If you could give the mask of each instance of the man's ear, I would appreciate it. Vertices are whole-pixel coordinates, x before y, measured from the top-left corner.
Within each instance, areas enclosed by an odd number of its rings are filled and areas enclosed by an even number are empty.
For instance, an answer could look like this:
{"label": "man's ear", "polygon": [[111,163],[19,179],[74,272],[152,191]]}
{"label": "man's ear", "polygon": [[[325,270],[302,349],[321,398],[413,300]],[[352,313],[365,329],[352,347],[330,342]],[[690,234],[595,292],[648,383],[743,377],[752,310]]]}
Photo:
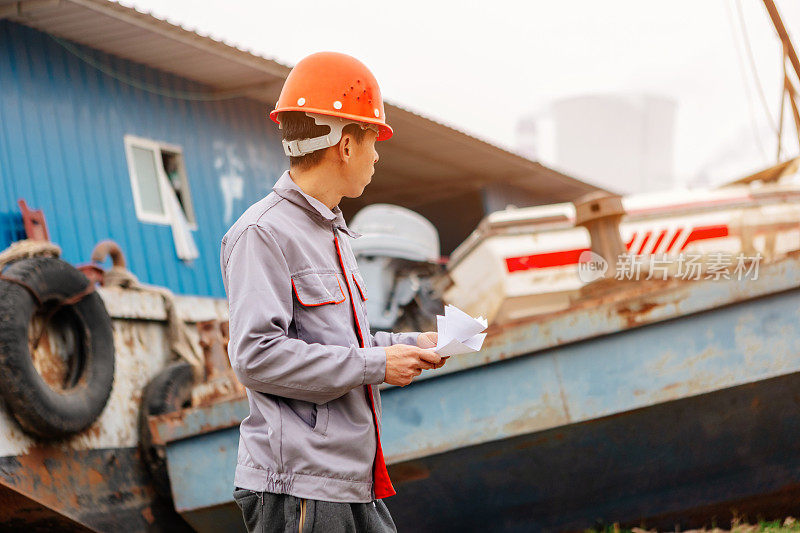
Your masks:
{"label": "man's ear", "polygon": [[348,162],[352,155],[353,149],[353,139],[351,135],[347,134],[343,134],[339,144],[339,153],[340,159],[344,162]]}

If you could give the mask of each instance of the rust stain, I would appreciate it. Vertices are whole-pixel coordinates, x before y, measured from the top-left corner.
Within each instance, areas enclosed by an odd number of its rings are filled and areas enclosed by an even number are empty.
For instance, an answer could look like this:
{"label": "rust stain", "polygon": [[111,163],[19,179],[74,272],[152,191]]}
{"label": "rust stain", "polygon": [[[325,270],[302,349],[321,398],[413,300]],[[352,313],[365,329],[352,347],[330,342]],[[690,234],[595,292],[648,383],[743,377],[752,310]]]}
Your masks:
{"label": "rust stain", "polygon": [[123,331],[121,336],[126,347],[127,346],[131,351],[134,349],[135,345],[134,339],[132,334],[130,334],[130,331]]}
{"label": "rust stain", "polygon": [[[556,432],[556,433],[545,435],[541,435],[529,438],[523,442],[518,443],[513,447],[518,450],[523,450],[536,447],[544,444],[551,440],[551,438],[557,441],[563,441],[565,437],[563,432]],[[485,455],[487,457],[497,455],[501,455],[507,452],[500,450],[496,450]]]}
{"label": "rust stain", "polygon": [[430,477],[430,471],[426,466],[421,463],[415,462],[405,462],[407,463],[402,463],[391,465],[388,468],[390,476],[395,484],[400,484],[412,481],[425,479]]}
{"label": "rust stain", "polygon": [[505,450],[499,449],[495,449],[489,451],[483,455],[484,459],[491,459],[497,457],[503,456],[506,453]]}
{"label": "rust stain", "polygon": [[492,336],[514,331],[522,326],[538,324],[545,326],[555,319],[573,316],[579,311],[621,305],[619,309],[609,311],[624,317],[627,327],[635,327],[648,321],[647,315],[657,308],[683,300],[689,293],[684,288],[687,282],[678,279],[662,280],[654,279],[628,281],[610,280],[603,286],[595,287],[580,298],[572,301],[569,307],[545,314],[528,316],[488,326],[486,343],[489,343]]}
{"label": "rust stain", "polygon": [[561,425],[569,422],[568,414],[564,412],[560,401],[555,401],[551,399],[549,394],[544,393],[536,404],[535,409],[529,408],[527,412],[520,416],[506,423],[502,427],[502,431],[509,435],[518,435],[534,430],[547,428]]}
{"label": "rust stain", "polygon": [[46,383],[55,390],[63,390],[67,379],[68,367],[65,355],[60,354],[63,350],[58,341],[58,334],[54,335],[50,325],[45,323],[44,317],[34,317],[29,327],[29,347],[34,367]]}
{"label": "rust stain", "polygon": [[[131,468],[115,468],[117,461],[113,452],[81,452],[64,448],[60,445],[42,444],[33,448],[26,454],[16,456],[0,468],[0,489],[4,486],[44,507],[68,518],[80,522],[80,516],[89,510],[96,512],[112,486],[118,501],[129,500],[133,494],[152,498],[154,493],[148,486],[140,485],[146,478],[143,470],[131,472]],[[138,462],[138,455],[133,458]]]}
{"label": "rust stain", "polygon": [[675,368],[682,369],[693,369],[699,363],[707,359],[711,359],[719,353],[713,346],[709,346],[701,351],[681,361]]}
{"label": "rust stain", "polygon": [[[539,436],[514,445],[514,449],[521,450],[532,448],[543,444],[550,440],[549,436]],[[501,449],[498,453],[504,453]]]}
{"label": "rust stain", "polygon": [[651,317],[648,316],[653,310],[661,307],[661,304],[651,301],[641,301],[643,302],[627,303],[619,307],[616,311],[617,315],[624,319],[627,327],[631,328],[642,324],[648,321]]}
{"label": "rust stain", "polygon": [[88,469],[88,480],[90,485],[96,485],[102,483],[104,479],[103,475],[95,469]]}
{"label": "rust stain", "polygon": [[652,404],[670,400],[685,396],[690,396],[714,390],[718,383],[726,378],[714,372],[695,371],[690,378],[683,381],[670,383],[652,391],[648,391],[648,403]]}
{"label": "rust stain", "polygon": [[155,518],[153,515],[152,510],[149,506],[142,509],[141,513],[144,518],[148,524],[154,524],[155,520]]}
{"label": "rust stain", "polygon": [[572,417],[571,416],[561,374],[559,362],[557,357],[554,357],[553,360],[555,373],[558,381],[559,395],[566,420],[570,421]]}
{"label": "rust stain", "polygon": [[238,380],[232,370],[228,369],[227,371],[218,374],[206,383],[201,383],[193,387],[191,403],[192,407],[197,407],[206,406],[235,399],[242,398],[246,395],[245,389]]}
{"label": "rust stain", "polygon": [[[191,407],[186,409],[148,417],[148,423],[150,427],[152,437],[152,441],[156,444],[165,445],[170,435],[178,428],[184,425],[186,417],[198,410],[198,408]],[[205,433],[237,426],[242,422],[237,416],[218,423],[205,423],[200,425],[197,431],[201,433]],[[235,399],[225,401],[234,401],[239,398]]]}
{"label": "rust stain", "polygon": [[211,379],[217,376],[225,373],[231,369],[229,360],[226,353],[228,328],[226,322],[224,327],[218,320],[210,320],[197,323],[197,327],[199,335],[199,343],[203,350],[205,367],[205,374],[207,379]]}

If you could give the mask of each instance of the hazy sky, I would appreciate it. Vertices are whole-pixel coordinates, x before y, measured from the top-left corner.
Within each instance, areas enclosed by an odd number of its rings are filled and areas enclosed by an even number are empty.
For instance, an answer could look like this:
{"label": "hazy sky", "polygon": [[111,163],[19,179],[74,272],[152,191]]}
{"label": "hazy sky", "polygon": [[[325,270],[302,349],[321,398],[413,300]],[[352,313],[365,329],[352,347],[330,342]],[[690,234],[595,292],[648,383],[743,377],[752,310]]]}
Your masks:
{"label": "hazy sky", "polygon": [[[654,93],[673,98],[678,104],[675,169],[678,181],[685,182],[706,171],[713,181],[736,177],[775,161],[776,138],[761,100],[745,47],[738,13],[741,8],[754,60],[773,125],[776,121],[782,77],[780,46],[761,0],[656,0],[466,1],[407,0],[390,2],[321,1],[193,0],[132,0],[123,3],[291,65],[309,53],[326,49],[349,53],[364,61],[377,76],[386,99],[500,145],[514,148],[516,122],[521,116],[539,111],[555,98],[594,93]],[[777,5],[793,38],[800,34],[800,2],[777,0]],[[793,124],[789,118],[786,154],[795,155],[799,152]]]}

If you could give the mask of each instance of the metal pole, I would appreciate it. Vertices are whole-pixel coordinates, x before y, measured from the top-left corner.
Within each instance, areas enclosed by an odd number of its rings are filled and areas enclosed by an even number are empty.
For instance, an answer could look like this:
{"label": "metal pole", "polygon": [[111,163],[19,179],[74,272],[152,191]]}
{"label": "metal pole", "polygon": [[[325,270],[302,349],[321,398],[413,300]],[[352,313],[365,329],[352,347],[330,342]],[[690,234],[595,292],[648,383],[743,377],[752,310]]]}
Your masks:
{"label": "metal pole", "polygon": [[763,1],[779,37],[783,43],[796,75],[797,75],[800,80],[800,62],[793,46],[791,40],[785,27],[775,4],[773,0],[763,0]]}
{"label": "metal pole", "polygon": [[777,154],[776,158],[776,162],[780,163],[781,157],[783,124],[786,96],[786,81],[788,74],[786,67],[786,61],[787,57],[786,46],[784,43],[783,48],[784,52],[782,56],[782,67],[784,78],[784,82],[781,88],[781,99],[778,124]]}

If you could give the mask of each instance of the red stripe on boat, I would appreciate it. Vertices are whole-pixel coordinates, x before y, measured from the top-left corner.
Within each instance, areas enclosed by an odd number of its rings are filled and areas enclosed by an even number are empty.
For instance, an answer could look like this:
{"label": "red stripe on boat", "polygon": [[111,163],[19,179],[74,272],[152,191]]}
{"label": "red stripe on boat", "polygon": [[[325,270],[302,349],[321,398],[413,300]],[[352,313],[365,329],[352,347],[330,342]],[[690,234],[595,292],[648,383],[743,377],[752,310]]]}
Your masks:
{"label": "red stripe on boat", "polygon": [[726,237],[728,236],[728,225],[716,225],[714,226],[708,226],[696,228],[693,229],[679,250],[683,251],[691,242],[703,240]]}
{"label": "red stripe on boat", "polygon": [[652,231],[648,231],[645,236],[641,244],[637,253],[637,255],[641,255],[643,252],[649,240],[652,235]]}
{"label": "red stripe on boat", "polygon": [[[589,248],[578,249],[549,252],[506,258],[505,262],[509,273],[534,269],[565,266],[578,263],[581,254]],[[727,225],[715,225],[695,228],[693,229],[680,249],[685,249],[688,244],[695,241],[725,237],[729,234]],[[681,234],[683,230],[678,230],[667,247],[667,252],[671,249]],[[643,250],[652,233],[649,231],[639,249],[639,254]],[[659,236],[654,250],[666,236],[667,231],[663,230]],[[635,232],[631,239],[625,244],[630,251],[637,234]]]}
{"label": "red stripe on boat", "polygon": [[679,238],[683,233],[685,228],[679,228],[676,232],[673,237],[670,241],[666,249],[666,252],[669,252],[673,247]]}
{"label": "red stripe on boat", "polygon": [[667,230],[663,230],[660,234],[653,247],[652,250],[653,253],[656,253],[660,244],[665,237],[667,233]]}
{"label": "red stripe on boat", "polygon": [[506,264],[509,273],[518,271],[541,268],[545,268],[563,266],[577,263],[581,254],[589,248],[542,253],[525,256],[506,258]]}

